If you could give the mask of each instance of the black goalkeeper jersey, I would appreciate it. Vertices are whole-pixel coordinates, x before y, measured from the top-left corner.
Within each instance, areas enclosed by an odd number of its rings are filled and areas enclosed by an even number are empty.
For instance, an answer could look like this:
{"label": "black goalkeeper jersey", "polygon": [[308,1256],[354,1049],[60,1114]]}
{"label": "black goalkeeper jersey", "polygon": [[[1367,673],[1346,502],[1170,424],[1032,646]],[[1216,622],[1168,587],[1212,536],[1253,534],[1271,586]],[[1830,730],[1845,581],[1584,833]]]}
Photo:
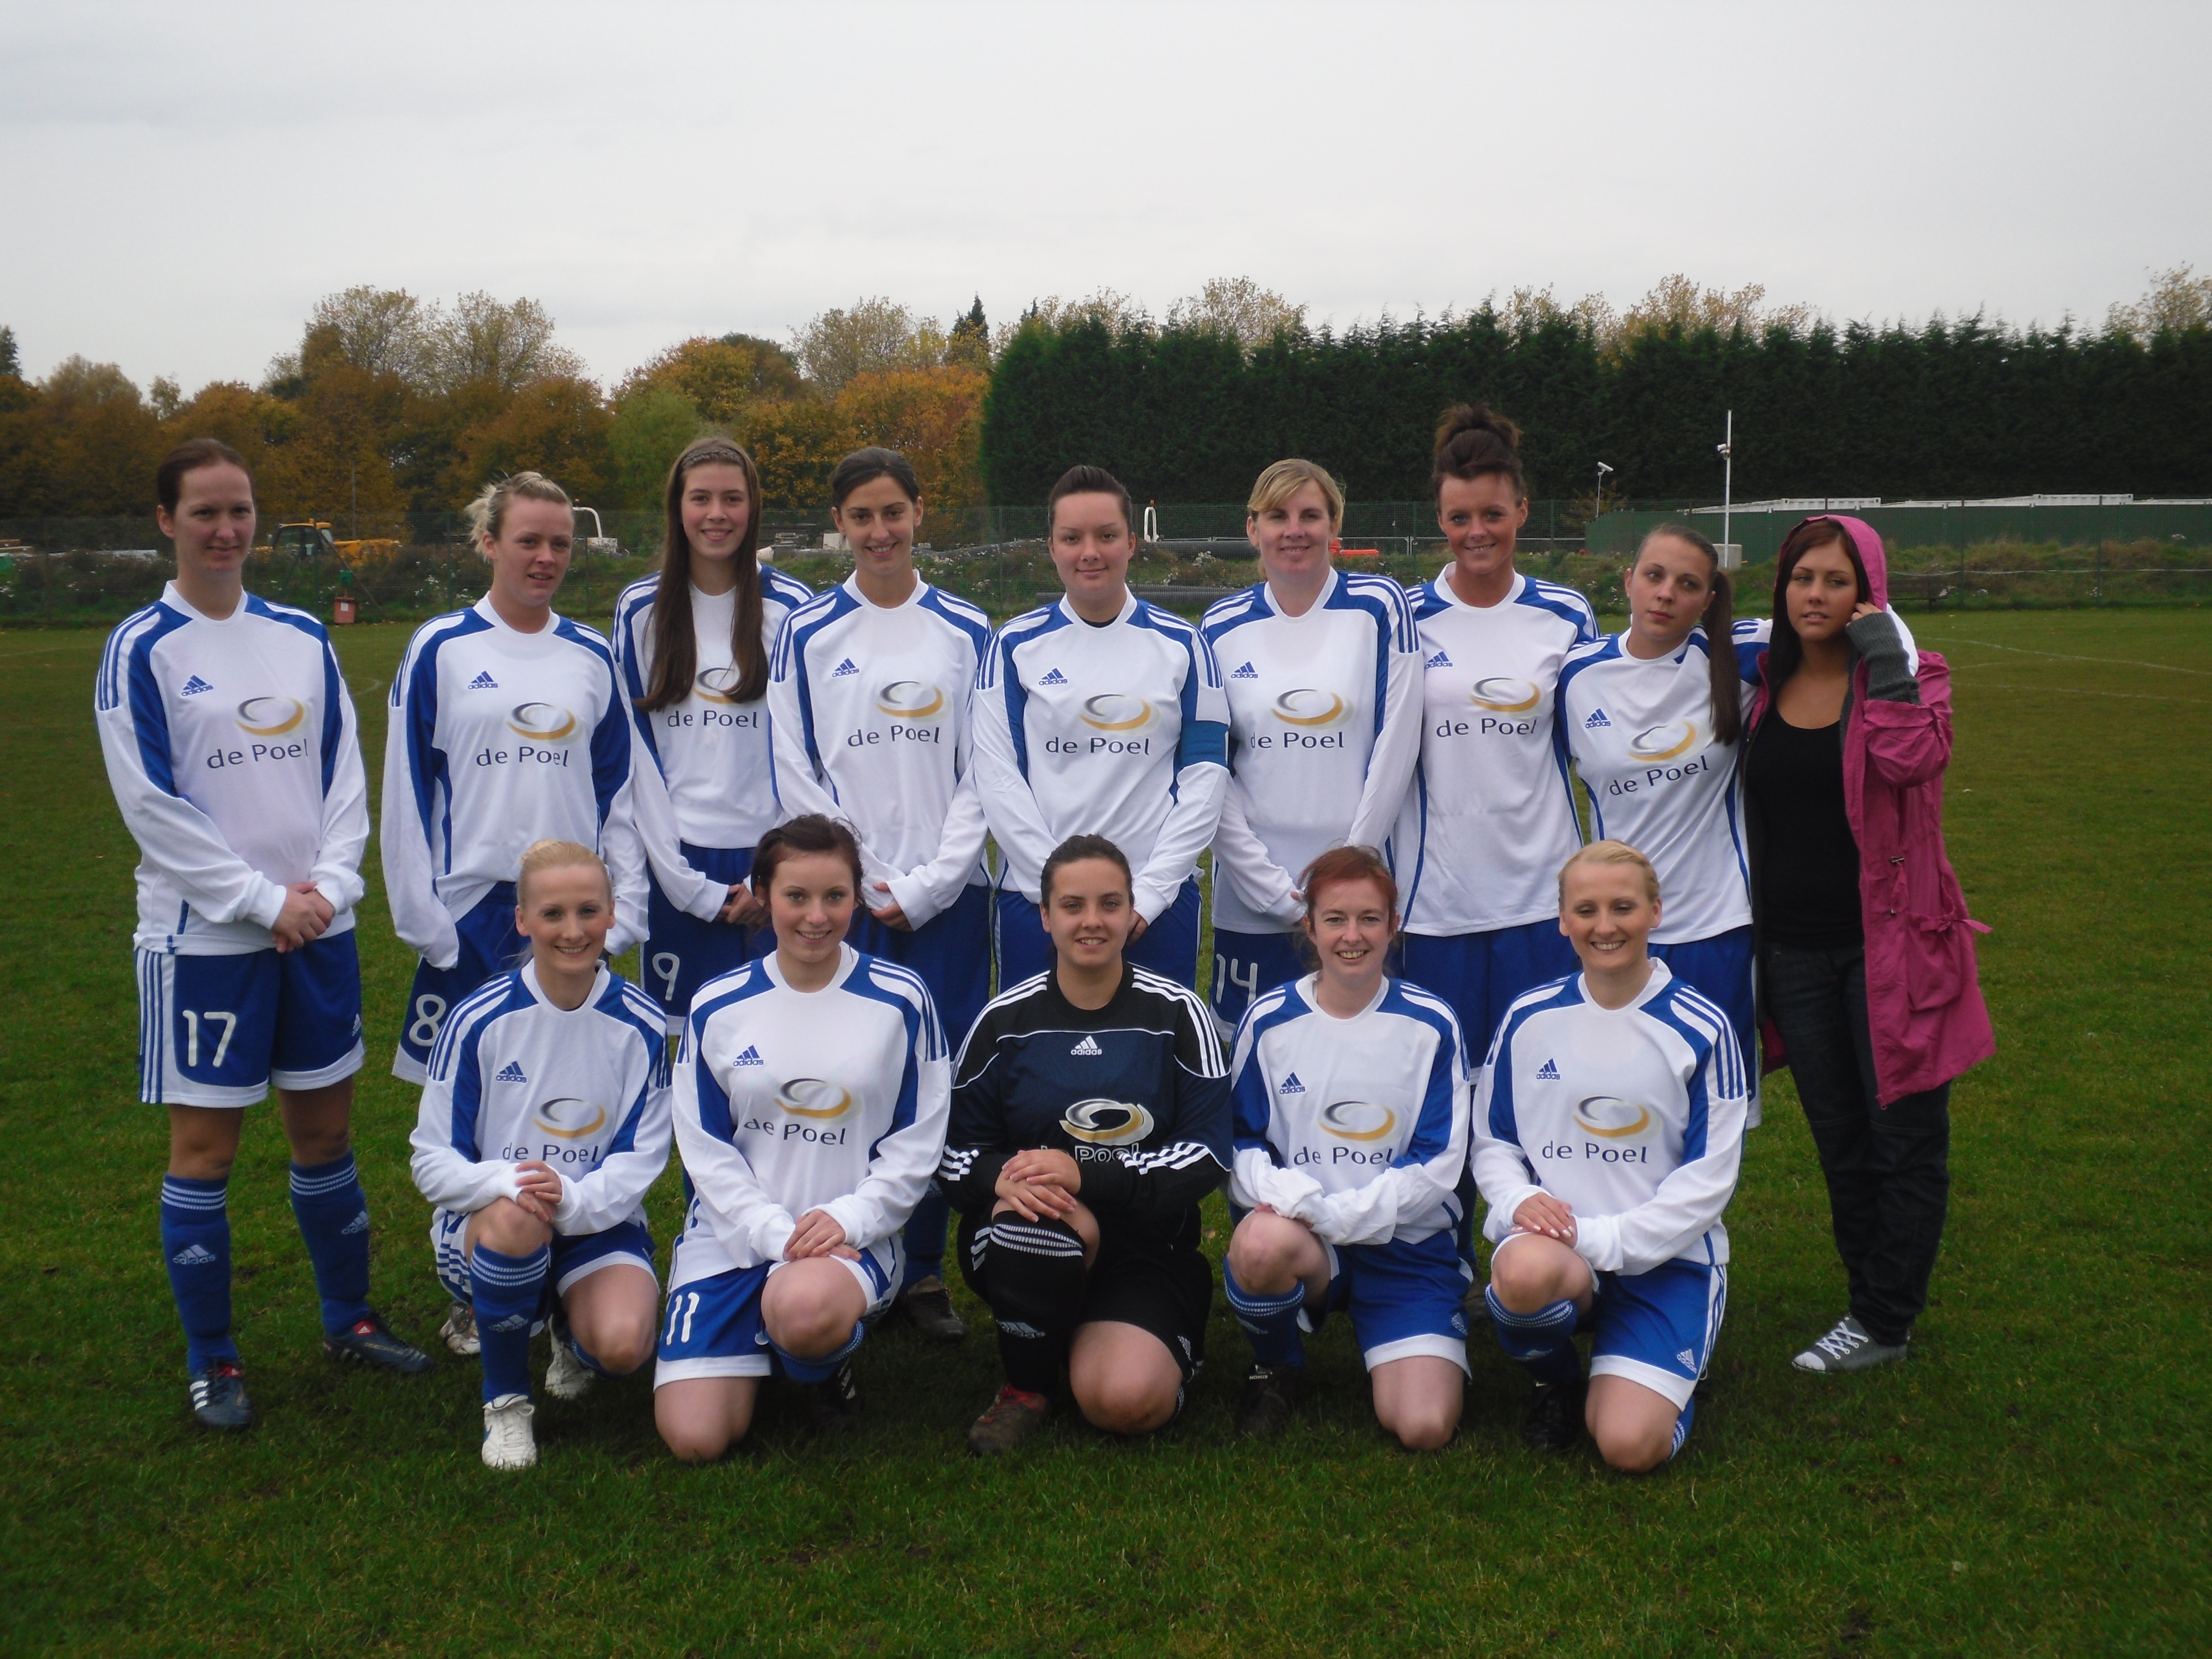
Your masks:
{"label": "black goalkeeper jersey", "polygon": [[1098,1218],[1103,1237],[1143,1252],[1195,1249],[1200,1238],[1199,1202],[1228,1177],[1232,1126],[1228,1078],[1209,1013],[1194,992],[1160,975],[1125,965],[1121,988],[1102,1009],[1079,1010],[1062,995],[1051,972],[1023,983],[989,1004],[971,1030],[956,1063],[949,1129],[938,1181],[963,1213],[989,1214],[1000,1172],[1016,1152],[1043,1147],[1071,1153],[1082,1168],[1081,1200]]}

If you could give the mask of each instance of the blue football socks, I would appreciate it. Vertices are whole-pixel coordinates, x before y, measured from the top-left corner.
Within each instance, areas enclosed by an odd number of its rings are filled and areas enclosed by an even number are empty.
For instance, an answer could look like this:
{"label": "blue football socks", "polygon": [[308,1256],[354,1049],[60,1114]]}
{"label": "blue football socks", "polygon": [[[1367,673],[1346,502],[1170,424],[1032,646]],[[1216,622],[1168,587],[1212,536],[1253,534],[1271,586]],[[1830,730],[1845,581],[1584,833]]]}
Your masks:
{"label": "blue football socks", "polygon": [[1533,1313],[1516,1313],[1505,1308],[1491,1286],[1485,1292],[1495,1335],[1504,1352],[1525,1366],[1539,1383],[1573,1383],[1582,1377],[1581,1362],[1572,1340],[1578,1316],[1575,1303],[1567,1299],[1560,1299]]}
{"label": "blue football socks", "polygon": [[160,1220],[161,1241],[173,1296],[186,1339],[188,1370],[196,1374],[221,1361],[236,1362],[239,1354],[231,1334],[231,1238],[227,1211],[227,1180],[208,1181],[169,1175],[162,1182]]}
{"label": "blue football socks", "polygon": [[1249,1335],[1255,1364],[1268,1367],[1304,1365],[1303,1341],[1297,1317],[1307,1297],[1304,1283],[1294,1283],[1290,1291],[1273,1296],[1254,1293],[1243,1286],[1224,1263],[1224,1278],[1226,1297],[1241,1327]]}
{"label": "blue football socks", "polygon": [[369,1216],[354,1158],[349,1152],[335,1161],[317,1165],[291,1164],[290,1192],[295,1218],[312,1262],[321,1303],[324,1331],[336,1336],[368,1316],[369,1254]]}
{"label": "blue football socks", "polygon": [[531,1395],[528,1352],[532,1323],[542,1304],[551,1253],[548,1245],[524,1256],[507,1255],[478,1243],[471,1259],[472,1298],[481,1348],[483,1397],[487,1403],[507,1394]]}

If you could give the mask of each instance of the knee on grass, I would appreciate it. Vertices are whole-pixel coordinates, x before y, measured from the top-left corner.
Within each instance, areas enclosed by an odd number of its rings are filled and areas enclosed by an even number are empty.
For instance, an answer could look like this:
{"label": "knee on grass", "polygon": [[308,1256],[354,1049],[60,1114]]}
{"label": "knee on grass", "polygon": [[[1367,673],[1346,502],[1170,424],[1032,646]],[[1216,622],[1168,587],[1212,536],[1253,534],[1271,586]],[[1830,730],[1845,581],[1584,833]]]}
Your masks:
{"label": "knee on grass", "polygon": [[717,1401],[712,1406],[679,1395],[672,1398],[665,1388],[655,1394],[655,1424],[665,1444],[679,1462],[696,1466],[715,1462],[744,1440],[750,1429],[750,1406],[739,1409]]}
{"label": "knee on grass", "polygon": [[1164,1427],[1174,1417],[1178,1388],[1163,1385],[1158,1379],[1121,1372],[1109,1372],[1096,1376],[1071,1377],[1071,1388],[1084,1418],[1094,1426],[1107,1432],[1127,1436],[1143,1435]]}
{"label": "knee on grass", "polygon": [[1389,1417],[1377,1416],[1384,1429],[1395,1437],[1404,1450],[1419,1453],[1440,1450],[1449,1443],[1456,1431],[1461,1414],[1461,1402],[1456,1398],[1447,1402],[1440,1401],[1401,1405]]}
{"label": "knee on grass", "polygon": [[1635,1421],[1592,1412],[1586,1425],[1602,1460],[1613,1469],[1626,1474],[1646,1474],[1667,1462],[1673,1454],[1674,1419],[1669,1418],[1662,1425],[1648,1419]]}

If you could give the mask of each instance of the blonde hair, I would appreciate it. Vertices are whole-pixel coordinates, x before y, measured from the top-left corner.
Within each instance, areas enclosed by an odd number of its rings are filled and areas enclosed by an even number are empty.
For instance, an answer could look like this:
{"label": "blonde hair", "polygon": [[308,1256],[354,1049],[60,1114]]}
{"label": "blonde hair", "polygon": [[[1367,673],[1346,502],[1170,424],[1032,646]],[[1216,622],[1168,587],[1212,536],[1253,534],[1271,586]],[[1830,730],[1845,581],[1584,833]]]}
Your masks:
{"label": "blonde hair", "polygon": [[1558,876],[1560,902],[1565,903],[1565,885],[1568,872],[1581,863],[1635,866],[1642,871],[1647,899],[1656,906],[1661,902],[1660,884],[1654,867],[1645,854],[1622,841],[1603,838],[1578,848],[1562,866]]}
{"label": "blonde hair", "polygon": [[1341,530],[1346,504],[1341,486],[1327,470],[1304,459],[1287,459],[1272,464],[1258,477],[1248,501],[1248,517],[1284,507],[1298,490],[1309,483],[1318,486],[1327,504],[1333,532]]}
{"label": "blonde hair", "polygon": [[611,880],[604,861],[592,849],[577,842],[552,839],[541,839],[528,845],[521,857],[516,884],[518,906],[525,902],[530,876],[550,869],[588,866],[597,871],[607,890],[609,899],[613,900]]}
{"label": "blonde hair", "polygon": [[472,542],[481,554],[486,538],[497,541],[509,502],[517,499],[541,501],[572,507],[570,497],[558,484],[538,471],[524,471],[487,483],[464,511]]}

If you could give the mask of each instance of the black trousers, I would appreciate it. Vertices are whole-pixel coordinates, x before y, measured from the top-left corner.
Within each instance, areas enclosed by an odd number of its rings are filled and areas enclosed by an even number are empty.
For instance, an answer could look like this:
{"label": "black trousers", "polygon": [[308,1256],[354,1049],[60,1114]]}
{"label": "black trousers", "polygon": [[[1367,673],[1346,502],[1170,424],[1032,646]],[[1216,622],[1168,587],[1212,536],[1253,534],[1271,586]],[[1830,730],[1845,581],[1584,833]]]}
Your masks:
{"label": "black trousers", "polygon": [[1834,1239],[1849,1279],[1850,1310],[1877,1342],[1903,1344],[1925,1304],[1946,1218],[1948,1188],[1948,1084],[1883,1104],[1876,1099],[1862,946],[1811,950],[1770,942],[1760,953],[1766,1012],[1779,1030],[1828,1188]]}

